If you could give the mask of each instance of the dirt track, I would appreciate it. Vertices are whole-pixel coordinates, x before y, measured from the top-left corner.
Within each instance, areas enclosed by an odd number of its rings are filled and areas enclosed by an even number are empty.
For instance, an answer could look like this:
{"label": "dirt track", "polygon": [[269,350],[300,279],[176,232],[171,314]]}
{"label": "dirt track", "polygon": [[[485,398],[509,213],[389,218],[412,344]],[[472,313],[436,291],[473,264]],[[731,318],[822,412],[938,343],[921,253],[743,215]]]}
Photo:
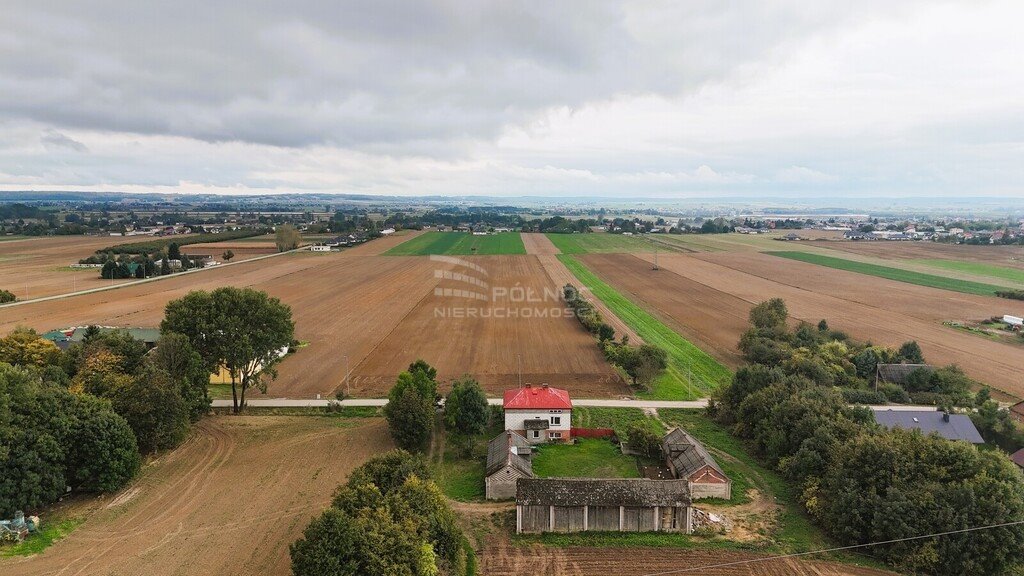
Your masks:
{"label": "dirt track", "polygon": [[757,559],[755,554],[723,551],[701,551],[665,548],[607,548],[585,547],[558,548],[541,546],[515,546],[505,543],[491,545],[482,552],[480,560],[480,573],[489,576],[519,576],[528,574],[538,576],[639,576],[671,572],[689,568],[697,570],[680,574],[697,574],[707,576],[877,576],[892,575],[891,572],[821,561],[776,560],[705,569],[700,567]]}
{"label": "dirt track", "polygon": [[823,318],[858,339],[894,346],[911,339],[918,341],[929,361],[940,364],[957,363],[972,377],[1015,396],[1024,396],[1024,384],[1020,380],[1018,367],[1024,363],[1024,348],[998,343],[942,326],[940,320],[991,316],[1006,306],[1001,300],[926,288],[759,254],[745,253],[712,253],[695,256],[667,255],[658,259],[663,271],[653,272],[633,261],[640,258],[627,255],[584,256],[584,260],[619,289],[638,295],[658,311],[693,333],[703,335],[713,355],[733,350],[746,324],[745,316],[753,304],[775,296],[785,298],[792,317],[814,323]]}
{"label": "dirt track", "polygon": [[536,255],[552,255],[561,254],[560,250],[556,247],[546,235],[542,233],[521,233],[521,237],[527,254]]}
{"label": "dirt track", "polygon": [[117,497],[103,499],[95,513],[73,533],[38,556],[25,559],[0,560],[0,572],[26,576],[59,575],[63,576],[144,574],[148,576],[179,575],[291,574],[287,546],[297,538],[308,521],[328,505],[333,490],[353,468],[374,454],[391,448],[382,420],[356,420],[354,427],[344,428],[337,424],[354,422],[331,418],[254,416],[238,417],[221,416],[205,419],[190,439],[182,446],[148,466],[137,481]]}

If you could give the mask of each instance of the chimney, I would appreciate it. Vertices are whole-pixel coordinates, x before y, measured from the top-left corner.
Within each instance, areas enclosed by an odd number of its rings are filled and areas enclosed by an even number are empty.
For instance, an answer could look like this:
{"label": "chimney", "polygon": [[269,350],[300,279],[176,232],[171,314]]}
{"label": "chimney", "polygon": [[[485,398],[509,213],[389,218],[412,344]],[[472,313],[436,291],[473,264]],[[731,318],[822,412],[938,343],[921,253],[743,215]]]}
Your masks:
{"label": "chimney", "polygon": [[943,421],[945,422],[949,422],[950,420],[950,415],[948,412],[944,412],[943,415]]}
{"label": "chimney", "polygon": [[529,383],[526,383],[524,387],[526,388],[530,388],[533,386]]}
{"label": "chimney", "polygon": [[542,385],[542,389],[543,388],[547,389],[549,386],[549,384],[545,383],[543,383]]}

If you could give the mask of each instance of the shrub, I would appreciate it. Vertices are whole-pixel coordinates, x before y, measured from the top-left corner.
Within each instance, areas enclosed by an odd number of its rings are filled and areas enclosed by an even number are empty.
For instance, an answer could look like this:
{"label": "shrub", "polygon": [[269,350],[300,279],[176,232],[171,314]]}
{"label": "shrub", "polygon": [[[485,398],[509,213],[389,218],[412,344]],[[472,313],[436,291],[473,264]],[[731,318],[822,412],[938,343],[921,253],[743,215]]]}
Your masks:
{"label": "shrub", "polygon": [[885,404],[888,400],[886,396],[883,392],[879,391],[850,388],[844,388],[840,390],[847,403],[856,404],[874,405]]}
{"label": "shrub", "polygon": [[0,304],[8,303],[16,301],[16,296],[11,292],[7,290],[0,289]]}

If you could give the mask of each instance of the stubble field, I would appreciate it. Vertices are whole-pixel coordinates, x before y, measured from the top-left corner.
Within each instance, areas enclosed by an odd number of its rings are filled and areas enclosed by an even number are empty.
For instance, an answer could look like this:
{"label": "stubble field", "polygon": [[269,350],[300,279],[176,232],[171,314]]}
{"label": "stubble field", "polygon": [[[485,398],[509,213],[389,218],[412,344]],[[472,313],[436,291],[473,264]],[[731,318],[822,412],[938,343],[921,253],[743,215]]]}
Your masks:
{"label": "stubble field", "polygon": [[370,457],[391,447],[382,419],[349,419],[320,417],[222,416],[205,418],[185,444],[148,465],[137,480],[119,494],[89,503],[85,522],[66,538],[34,557],[0,560],[0,573],[38,576],[59,574],[63,576],[144,574],[149,576],[251,574],[290,575],[288,545],[298,537],[306,524],[329,504],[332,493],[350,471]]}

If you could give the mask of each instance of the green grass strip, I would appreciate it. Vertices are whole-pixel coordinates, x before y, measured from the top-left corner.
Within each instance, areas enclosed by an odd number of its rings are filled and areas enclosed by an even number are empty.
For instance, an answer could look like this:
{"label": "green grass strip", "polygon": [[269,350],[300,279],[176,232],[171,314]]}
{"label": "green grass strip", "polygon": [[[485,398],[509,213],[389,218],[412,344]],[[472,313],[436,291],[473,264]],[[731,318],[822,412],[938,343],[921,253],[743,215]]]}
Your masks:
{"label": "green grass strip", "polygon": [[859,273],[922,286],[948,290],[962,293],[986,296],[994,296],[996,291],[1003,290],[1003,287],[987,284],[916,272],[895,268],[809,253],[792,251],[770,251],[766,254],[847,271]]}
{"label": "green grass strip", "polygon": [[694,345],[600,279],[573,256],[564,254],[557,256],[585,287],[611,309],[613,313],[640,336],[645,342],[665,349],[668,355],[668,368],[654,383],[650,392],[642,392],[637,395],[643,398],[667,400],[686,400],[704,397],[731,379],[732,375],[728,369],[702,350]]}
{"label": "green grass strip", "polygon": [[391,256],[454,255],[513,255],[526,253],[520,234],[516,232],[506,232],[484,235],[475,235],[463,232],[428,232],[412,238],[388,250],[383,254]]}
{"label": "green grass strip", "polygon": [[1018,284],[1024,284],[1024,270],[982,263],[940,259],[918,259],[910,261],[936,268],[975,275],[991,277],[1009,281]]}
{"label": "green grass strip", "polygon": [[0,547],[0,557],[28,556],[40,553],[57,541],[65,537],[73,531],[83,521],[80,519],[65,519],[49,524],[44,522],[40,531],[30,535],[22,542],[12,546],[6,546]]}

